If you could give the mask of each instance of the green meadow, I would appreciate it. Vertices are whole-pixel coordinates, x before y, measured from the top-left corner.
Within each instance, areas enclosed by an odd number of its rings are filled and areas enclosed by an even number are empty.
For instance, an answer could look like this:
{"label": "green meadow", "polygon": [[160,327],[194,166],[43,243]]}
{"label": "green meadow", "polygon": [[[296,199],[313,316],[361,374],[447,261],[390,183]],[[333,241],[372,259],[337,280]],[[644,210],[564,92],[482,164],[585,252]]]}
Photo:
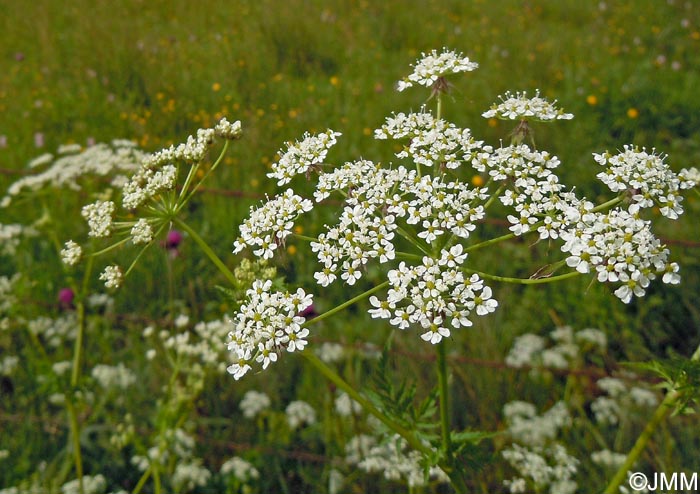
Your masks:
{"label": "green meadow", "polygon": [[[74,0],[0,1],[0,199],[18,182],[42,171],[28,166],[33,159],[72,143],[84,152],[93,145],[125,138],[146,154],[176,145],[224,118],[242,123],[242,133],[208,175],[222,148],[214,147],[193,180],[206,179],[179,214],[191,229],[173,247],[164,226],[117,290],[106,288],[98,273],[112,261],[128,266],[136,254],[124,245],[107,253],[110,260],[74,270],[63,265],[60,252],[67,239],[89,238],[81,207],[118,195],[110,176],[82,176],[78,188],[50,186],[18,195],[0,211],[0,493],[255,493],[528,492],[561,494],[603,492],[616,470],[591,454],[600,450],[627,455],[656,413],[664,416],[652,427],[632,471],[693,474],[700,471],[700,423],[693,411],[700,383],[700,369],[690,358],[700,342],[700,200],[696,189],[683,191],[685,215],[670,221],[656,207],[647,212],[655,233],[680,266],[681,284],[653,283],[627,305],[592,274],[534,285],[489,281],[499,308],[450,336],[446,353],[452,428],[476,434],[461,456],[466,490],[449,486],[401,448],[356,449],[359,435],[381,437],[367,412],[347,405],[345,391],[298,354],[286,354],[268,368],[235,381],[225,368],[234,362],[225,347],[232,320],[254,278],[267,270],[277,286],[304,287],[319,314],[381,283],[387,269],[371,263],[356,287],[339,281],[321,289],[313,277],[318,263],[305,240],[281,242],[273,261],[251,264],[252,250],[233,254],[240,225],[252,208],[285,189],[266,176],[290,143],[330,129],[341,133],[327,160],[335,166],[361,158],[389,164],[402,145],[373,138],[390,116],[436,106],[428,89],[395,90],[423,53],[448,48],[479,64],[478,70],[455,76],[441,102],[442,117],[496,148],[512,138],[513,123],[480,116],[507,91],[538,94],[576,116],[571,120],[532,125],[537,147],[560,157],[560,181],[599,204],[612,196],[595,175],[602,170],[591,154],[620,151],[629,143],[661,155],[674,173],[700,164],[700,3],[678,0],[404,1],[274,0],[218,2]],[[342,378],[398,423],[431,439],[440,418],[434,398],[436,353],[414,330],[401,331],[366,312],[373,307],[366,298],[309,328],[307,352],[316,352]],[[503,481],[528,476],[502,453],[516,442],[503,406],[516,400],[533,404],[543,422],[557,422],[544,412],[564,402],[569,417],[537,450],[542,458],[562,444],[577,468],[558,488],[553,466],[547,481],[520,486]],[[527,279],[546,272],[561,255],[552,242],[520,236],[469,254],[484,272]],[[310,212],[293,230],[302,239],[337,221],[343,200],[333,196]],[[549,355],[521,365],[508,358],[522,335],[536,335]],[[481,240],[509,233],[505,214],[479,222],[474,236]],[[270,402],[249,417],[241,403],[251,390],[266,394]],[[235,278],[235,283],[211,262],[195,238],[202,238]],[[312,407],[299,426],[291,417],[290,404],[301,400]],[[597,348],[577,332],[594,327],[607,342]],[[479,187],[487,176],[474,170],[461,170],[463,182]],[[661,413],[671,382],[686,394]],[[124,369],[121,384],[102,377],[99,366]],[[628,389],[617,394],[596,383],[614,376]],[[427,482],[406,481],[408,469],[416,466]],[[312,198],[313,186],[299,181],[299,194]],[[652,404],[634,398],[633,389],[643,389]],[[604,420],[601,396],[616,418]],[[566,361],[546,360],[555,352]],[[74,298],[59,298],[70,287]]]}

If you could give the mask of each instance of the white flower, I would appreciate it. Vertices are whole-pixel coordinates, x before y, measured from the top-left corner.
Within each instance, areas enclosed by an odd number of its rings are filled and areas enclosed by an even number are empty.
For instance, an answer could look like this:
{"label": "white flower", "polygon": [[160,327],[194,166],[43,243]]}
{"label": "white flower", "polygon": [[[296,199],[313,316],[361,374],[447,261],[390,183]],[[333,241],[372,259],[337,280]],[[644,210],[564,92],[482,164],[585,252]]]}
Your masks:
{"label": "white flower", "polygon": [[201,460],[198,459],[194,460],[188,460],[179,462],[176,466],[172,478],[172,483],[176,491],[181,492],[190,492],[198,486],[205,486],[208,482],[211,476],[211,472],[201,464]]}
{"label": "white flower", "polygon": [[[91,176],[105,176],[116,173],[131,172],[137,169],[144,156],[132,143],[122,140],[116,140],[110,145],[102,143],[91,146],[77,154],[69,154],[61,156],[54,160],[51,166],[40,173],[23,177],[12,184],[8,189],[7,194],[0,202],[0,206],[6,206],[10,204],[13,197],[20,195],[25,190],[35,191],[44,187],[65,188],[72,190],[81,190],[80,178]],[[33,160],[31,164],[38,166],[49,163],[47,154]]]}
{"label": "white flower", "polygon": [[600,424],[617,425],[622,411],[618,403],[614,399],[603,396],[598,398],[591,403],[591,410],[594,414],[595,420]]}
{"label": "white flower", "polygon": [[312,136],[307,133],[304,134],[304,139],[289,146],[286,152],[280,152],[281,158],[272,165],[272,172],[268,174],[268,177],[278,179],[277,185],[285,185],[291,181],[294,176],[308,171],[310,167],[323,163],[329,149],[336,143],[336,138],[342,134],[329,129],[327,132]]}
{"label": "white flower", "polygon": [[132,241],[136,244],[149,243],[153,238],[153,232],[151,227],[147,219],[141,217],[134,225],[131,230]]}
{"label": "white flower", "polygon": [[370,304],[375,308],[368,311],[373,318],[388,318],[392,316],[390,310],[395,308],[395,304],[389,301],[380,301],[376,296],[372,295],[369,299]]}
{"label": "white flower", "polygon": [[408,145],[395,155],[400,158],[411,158],[416,164],[428,166],[438,165],[445,168],[452,169],[458,168],[462,163],[470,161],[477,156],[484,141],[475,141],[468,129],[461,129],[446,121],[436,119],[428,112],[423,109],[420,113],[398,114],[386,119],[386,123],[379,129],[375,130],[375,139],[409,139]]}
{"label": "white flower", "polygon": [[537,415],[535,406],[526,402],[516,401],[505,404],[503,411],[509,426],[508,431],[516,441],[529,446],[543,446],[557,436],[559,430],[570,425],[571,417],[565,404],[561,400],[541,415]]}
{"label": "white flower", "polygon": [[242,133],[241,121],[229,122],[224,116],[217,124],[214,129],[217,136],[227,139],[231,140],[236,139],[240,137]]}
{"label": "white flower", "polygon": [[595,451],[591,455],[591,460],[596,464],[608,468],[612,470],[616,470],[620,468],[624,463],[627,457],[627,454],[616,453],[606,449],[606,450]]}
{"label": "white flower", "polygon": [[82,248],[75,242],[70,240],[65,243],[65,247],[60,252],[61,257],[63,262],[67,265],[72,266],[76,265],[79,261],[82,255]]}
{"label": "white flower", "polygon": [[357,402],[351,399],[349,395],[345,392],[341,392],[335,399],[335,410],[340,416],[347,417],[360,414],[363,410],[361,405]]}
{"label": "white flower", "polygon": [[415,63],[413,73],[398,83],[397,90],[402,91],[416,83],[430,88],[439,78],[452,74],[463,72],[472,71],[478,68],[478,64],[470,61],[468,57],[464,57],[463,54],[443,49],[442,53],[438,54],[436,50],[432,50],[429,54],[422,53],[422,58]]}
{"label": "white flower", "polygon": [[64,494],[77,494],[82,491],[85,494],[101,494],[105,491],[107,483],[105,477],[100,474],[93,476],[86,475],[82,477],[82,490],[80,490],[80,481],[77,479],[72,480],[64,484],[61,488],[61,492]]}
{"label": "white flower", "polygon": [[497,118],[505,120],[531,120],[538,121],[567,120],[573,118],[573,114],[567,113],[556,107],[556,100],[550,103],[545,99],[540,97],[538,88],[533,98],[528,98],[526,92],[518,92],[514,95],[508,90],[504,96],[499,96],[501,103],[492,105],[490,109],[481,115],[485,118]]}
{"label": "white flower", "polygon": [[48,164],[52,162],[54,157],[52,153],[45,153],[32,159],[26,166],[31,169],[38,168],[44,165]]}
{"label": "white flower", "polygon": [[687,174],[676,175],[665,162],[666,155],[657,155],[654,150],[649,154],[644,148],[640,149],[630,145],[625,145],[624,150],[616,155],[612,155],[607,152],[601,154],[593,153],[595,161],[607,169],[596,176],[614,192],[629,191],[631,198],[630,213],[634,213],[640,208],[648,208],[655,204],[659,206],[661,214],[671,219],[677,219],[683,212],[681,205],[682,197],[679,190],[689,188],[696,184],[693,180],[685,178]]}
{"label": "white flower", "polygon": [[285,411],[288,423],[291,429],[294,430],[298,428],[303,424],[312,425],[316,422],[316,413],[311,405],[300,400],[290,402]]}
{"label": "white flower", "polygon": [[294,221],[302,214],[311,210],[313,206],[312,202],[295,194],[292,189],[288,189],[282,194],[265,203],[262,207],[256,209],[251,206],[250,217],[239,226],[240,236],[234,243],[234,253],[240,252],[247,246],[258,247],[252,252],[257,256],[266,259],[272,258],[274,251],[292,232]]}
{"label": "white flower", "polygon": [[344,346],[338,343],[330,342],[325,342],[316,348],[315,352],[323,362],[328,363],[333,363],[342,361],[345,356],[345,351]]}
{"label": "white flower", "polygon": [[259,471],[250,463],[239,457],[233,457],[222,464],[220,471],[221,475],[227,475],[231,474],[238,480],[245,483],[251,480],[259,479]]}
{"label": "white flower", "polygon": [[105,286],[108,288],[118,288],[121,284],[123,280],[123,275],[120,267],[116,265],[112,265],[106,267],[101,275],[100,275],[99,279],[105,281]]}
{"label": "white flower", "polygon": [[82,208],[82,215],[87,221],[90,229],[89,236],[94,237],[106,237],[110,235],[112,227],[112,218],[115,208],[115,204],[111,201],[103,201],[99,200],[94,203],[87,205]]}
{"label": "white flower", "polygon": [[390,436],[380,443],[372,436],[362,434],[352,437],[346,444],[346,461],[369,473],[381,473],[385,479],[393,481],[404,480],[408,485],[410,490],[424,486],[426,482],[426,472],[429,479],[442,483],[449,483],[449,478],[442,469],[436,466],[430,466],[426,471],[422,462],[423,455],[415,450],[411,450],[405,440],[397,435]]}
{"label": "white flower", "polygon": [[473,311],[482,316],[494,310],[498,303],[491,298],[491,289],[484,286],[483,282],[476,273],[465,279],[460,267],[467,257],[460,245],[456,245],[447,250],[441,250],[440,258],[436,260],[425,256],[421,265],[410,267],[401,261],[397,269],[390,270],[388,274],[390,285],[386,300],[382,301],[373,296],[370,302],[376,308],[370,310],[371,316],[389,319],[391,324],[404,330],[411,325],[417,325],[422,329],[421,338],[425,341],[436,344],[451,334],[449,326],[455,328],[472,326],[469,316]]}
{"label": "white flower", "polygon": [[279,353],[283,350],[293,352],[304,348],[309,331],[302,326],[306,320],[299,314],[312,304],[312,296],[299,287],[295,293],[283,292],[271,292],[272,282],[256,280],[246,294],[247,298],[234,319],[234,330],[229,333],[228,349],[233,353],[234,363],[228,367],[228,371],[238,380],[251,369],[250,362],[255,361],[261,364],[263,369],[277,360]]}
{"label": "white flower", "polygon": [[[548,447],[533,447],[529,448],[514,444],[502,451],[502,455],[520,476],[503,482],[511,493],[540,492],[548,492],[552,494],[573,494],[577,489],[577,484],[571,479],[577,473],[578,460],[568,454],[563,446],[556,443]],[[527,486],[532,486],[531,491]]]}
{"label": "white flower", "polygon": [[104,365],[102,364],[97,365],[92,369],[91,374],[101,387],[110,390],[122,390],[127,388],[136,382],[137,379],[135,374],[129,369],[125,367],[123,363],[120,363],[115,366]]}

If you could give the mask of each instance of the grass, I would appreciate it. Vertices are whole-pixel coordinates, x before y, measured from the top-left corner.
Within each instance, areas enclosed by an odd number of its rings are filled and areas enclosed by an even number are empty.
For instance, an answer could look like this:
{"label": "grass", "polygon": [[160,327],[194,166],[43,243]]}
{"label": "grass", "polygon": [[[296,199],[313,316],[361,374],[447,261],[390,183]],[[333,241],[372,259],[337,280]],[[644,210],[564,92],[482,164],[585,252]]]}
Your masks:
{"label": "grass", "polygon": [[[237,224],[251,205],[276,188],[263,176],[285,142],[329,127],[344,134],[330,156],[337,163],[360,157],[390,162],[392,149],[370,136],[390,113],[417,109],[427,101],[421,91],[397,93],[393,87],[421,52],[445,46],[461,51],[480,64],[480,69],[459,80],[446,103],[446,118],[495,145],[511,131],[502,122],[485,120],[479,116],[503,91],[538,90],[577,116],[573,121],[535,128],[538,145],[559,155],[563,164],[560,178],[592,197],[603,193],[591,154],[633,143],[666,152],[673,169],[696,165],[700,159],[700,104],[694,94],[700,82],[700,7],[691,2],[643,0],[593,3],[563,0],[524,3],[516,0],[419,2],[317,1],[203,2],[167,1],[45,1],[22,3],[0,0],[0,187],[2,192],[24,172],[27,161],[62,144],[132,139],[148,152],[158,150],[225,116],[243,121],[245,135],[186,215],[230,267],[239,262],[230,252]],[[501,408],[504,402],[524,396],[546,408],[567,388],[565,375],[534,383],[521,372],[487,365],[502,362],[515,337],[525,332],[545,334],[559,323],[602,329],[612,341],[607,363],[691,353],[698,338],[698,314],[697,197],[687,200],[687,216],[676,223],[666,222],[660,231],[684,269],[681,287],[653,287],[644,299],[623,308],[605,288],[577,279],[555,287],[498,287],[499,312],[456,339],[454,360],[455,420],[463,427],[502,429]],[[157,408],[164,416],[154,416],[152,396],[176,400],[162,388],[171,371],[143,358],[154,341],[140,338],[144,325],[168,328],[175,313],[188,312],[192,321],[208,320],[232,309],[213,285],[224,283],[190,243],[182,246],[180,258],[168,261],[161,251],[151,252],[116,298],[113,310],[91,314],[87,368],[99,362],[123,362],[148,377],[132,399],[133,420],[145,438],[168,422],[169,404]],[[261,483],[260,492],[286,487],[295,493],[324,487],[333,456],[339,455],[347,429],[275,437],[280,416],[271,414],[266,424],[231,426],[230,417],[240,418],[237,403],[248,388],[262,389],[274,397],[278,412],[294,397],[312,397],[322,410],[334,391],[309,373],[300,359],[286,359],[274,371],[235,385],[227,377],[206,377],[203,392],[190,407],[198,454],[212,464],[235,452],[245,452],[251,461],[278,463]],[[0,470],[0,486],[10,486],[32,475],[46,480],[71,478],[64,409],[46,402],[46,396],[66,388],[49,364],[70,358],[71,348],[32,345],[12,332],[0,332],[0,348],[28,363],[0,399],[0,447],[13,453]],[[16,255],[3,257],[0,276],[22,271],[27,279],[15,291],[21,303],[3,314],[21,325],[43,314],[59,317],[55,293],[70,281],[49,238],[24,243]],[[112,404],[96,413],[91,402],[84,420],[87,471],[108,471],[132,488],[138,478],[127,458],[108,456],[107,442],[124,409]],[[82,227],[77,211],[102,184],[97,183],[75,196],[59,192],[1,211],[2,223],[32,223],[50,211],[53,231],[61,242]],[[357,348],[361,341],[383,346],[391,329],[372,325],[360,309],[317,328],[320,341],[339,341],[356,352],[342,370],[351,382],[362,383],[372,366]],[[644,461],[656,466],[698,471],[695,419],[680,418],[665,430]],[[494,273],[532,270],[532,259],[543,259],[547,247],[513,243],[481,257]],[[405,335],[394,336],[395,365],[426,387],[435,380],[427,370],[424,346]],[[292,283],[314,286],[302,252],[286,251],[280,270]],[[473,492],[498,491],[507,472],[493,465],[474,477]],[[331,304],[345,296],[345,287],[334,286],[318,304]],[[629,447],[637,422],[618,436],[619,448]],[[319,212],[306,228],[318,229],[332,212]],[[366,479],[355,479],[366,493],[377,487]],[[581,458],[594,445],[577,444]]]}

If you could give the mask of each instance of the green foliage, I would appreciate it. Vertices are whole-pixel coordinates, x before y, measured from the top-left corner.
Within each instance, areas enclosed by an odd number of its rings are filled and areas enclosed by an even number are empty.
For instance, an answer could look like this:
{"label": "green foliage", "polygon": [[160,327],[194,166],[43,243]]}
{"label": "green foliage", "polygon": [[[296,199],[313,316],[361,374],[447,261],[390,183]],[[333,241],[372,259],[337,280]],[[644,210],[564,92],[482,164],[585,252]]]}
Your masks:
{"label": "green foliage", "polygon": [[675,355],[670,358],[662,360],[654,360],[649,362],[635,363],[630,363],[626,366],[653,374],[664,380],[660,385],[669,392],[676,391],[679,395],[673,404],[674,408],[673,414],[691,414],[697,412],[694,408],[700,401],[700,362],[696,359],[689,359],[685,357]]}
{"label": "green foliage", "polygon": [[406,379],[401,380],[399,384],[394,383],[394,372],[389,354],[390,338],[379,359],[375,370],[371,377],[374,387],[366,391],[375,405],[394,421],[409,430],[415,431],[418,437],[432,443],[438,436],[434,431],[439,428],[439,420],[436,416],[438,408],[437,402],[438,390],[435,386],[422,400],[417,398],[418,389],[417,384]]}

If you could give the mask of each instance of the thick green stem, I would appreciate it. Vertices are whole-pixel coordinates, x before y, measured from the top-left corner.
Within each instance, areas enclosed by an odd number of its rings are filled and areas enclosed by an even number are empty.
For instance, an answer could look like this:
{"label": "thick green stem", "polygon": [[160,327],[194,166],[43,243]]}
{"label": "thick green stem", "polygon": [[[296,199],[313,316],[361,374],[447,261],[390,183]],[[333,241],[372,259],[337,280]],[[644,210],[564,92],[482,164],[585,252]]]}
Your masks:
{"label": "thick green stem", "polygon": [[236,280],[235,276],[204,240],[200,237],[198,233],[177,217],[173,217],[173,222],[184,231],[189,234],[212,262],[232,285],[236,285]]}
{"label": "thick green stem", "polygon": [[450,435],[450,419],[449,396],[449,391],[447,370],[446,357],[446,346],[445,341],[441,341],[436,347],[437,357],[437,366],[439,393],[440,417],[441,425],[442,447],[444,453],[449,463],[452,463],[452,447]]}
{"label": "thick green stem", "polygon": [[466,484],[462,475],[460,469],[456,468],[456,460],[451,438],[451,423],[450,416],[451,412],[449,394],[449,384],[446,353],[447,343],[443,339],[436,347],[439,398],[442,450],[443,459],[445,466],[441,465],[449,477],[451,481],[452,486],[457,493],[466,493],[467,489]]}
{"label": "thick green stem", "polygon": [[[628,454],[626,460],[613,477],[603,494],[617,494],[620,487],[627,477],[627,472],[631,471],[646,447],[653,434],[659,425],[666,420],[674,410],[682,393],[676,389],[672,389],[667,394],[648,422],[632,448]],[[690,359],[696,361],[700,359],[700,345]]]}

